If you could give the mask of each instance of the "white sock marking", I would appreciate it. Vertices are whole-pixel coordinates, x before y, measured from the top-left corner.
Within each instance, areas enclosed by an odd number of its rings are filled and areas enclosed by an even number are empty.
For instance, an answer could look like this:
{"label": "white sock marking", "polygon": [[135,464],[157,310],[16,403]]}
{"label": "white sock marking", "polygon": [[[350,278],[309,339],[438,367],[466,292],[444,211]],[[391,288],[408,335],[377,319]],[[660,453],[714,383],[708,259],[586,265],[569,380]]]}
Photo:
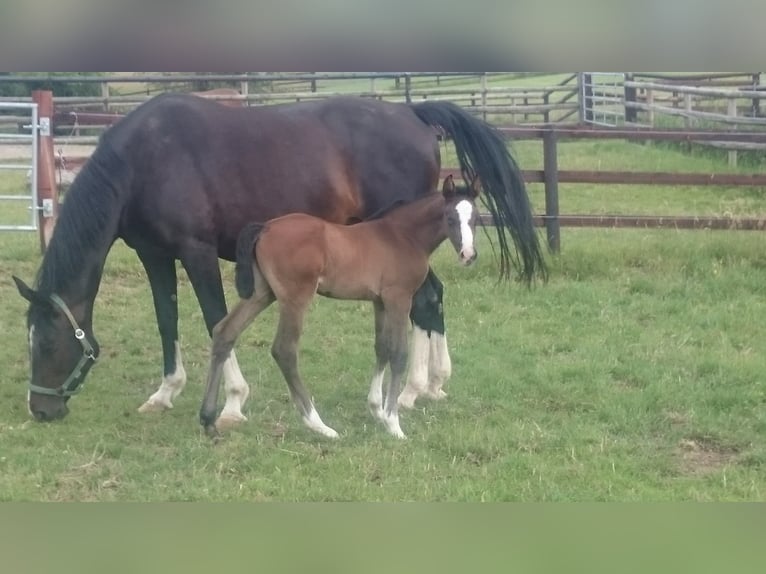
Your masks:
{"label": "white sock marking", "polygon": [[383,394],[382,390],[385,373],[385,368],[383,370],[376,372],[373,376],[368,397],[368,404],[371,412],[378,420],[382,420],[384,415],[383,410]]}
{"label": "white sock marking", "polygon": [[224,386],[226,395],[224,407],[219,418],[241,421],[247,420],[241,411],[249,395],[249,387],[240,370],[234,351],[232,350],[228,358],[223,365]]}
{"label": "white sock marking", "polygon": [[411,338],[410,355],[410,364],[407,383],[398,400],[400,406],[404,408],[413,408],[416,398],[426,391],[428,380],[430,340],[426,331],[417,326],[413,326]]}
{"label": "white sock marking", "polygon": [[302,419],[308,428],[329,438],[338,438],[338,434],[335,430],[324,424],[319,414],[313,405],[309,414]]}
{"label": "white sock marking", "polygon": [[428,395],[430,398],[437,399],[444,398],[446,395],[442,388],[446,381],[450,378],[452,370],[451,362],[447,342],[446,333],[443,335],[432,331],[430,342],[429,372]]}
{"label": "white sock marking", "polygon": [[146,402],[139,410],[142,411],[161,409],[173,409],[172,401],[178,396],[185,386],[187,377],[183,364],[181,354],[180,345],[177,340],[175,343],[175,371],[163,377],[160,387]]}

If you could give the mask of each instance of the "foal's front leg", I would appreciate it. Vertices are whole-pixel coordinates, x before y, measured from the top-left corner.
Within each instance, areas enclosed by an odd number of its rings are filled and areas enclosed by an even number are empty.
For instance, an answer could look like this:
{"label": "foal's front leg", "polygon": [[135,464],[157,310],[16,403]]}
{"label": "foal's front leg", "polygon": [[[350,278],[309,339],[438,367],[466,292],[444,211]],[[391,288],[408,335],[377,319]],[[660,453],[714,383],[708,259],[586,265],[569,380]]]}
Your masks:
{"label": "foal's front leg", "polygon": [[383,421],[389,433],[398,438],[403,439],[407,438],[400,426],[398,411],[398,398],[402,380],[406,371],[407,357],[407,325],[410,302],[410,296],[402,297],[395,296],[384,298],[384,305],[382,339],[380,343],[376,342],[376,348],[379,343],[387,354],[391,369],[391,376],[385,397],[383,408],[384,416]]}

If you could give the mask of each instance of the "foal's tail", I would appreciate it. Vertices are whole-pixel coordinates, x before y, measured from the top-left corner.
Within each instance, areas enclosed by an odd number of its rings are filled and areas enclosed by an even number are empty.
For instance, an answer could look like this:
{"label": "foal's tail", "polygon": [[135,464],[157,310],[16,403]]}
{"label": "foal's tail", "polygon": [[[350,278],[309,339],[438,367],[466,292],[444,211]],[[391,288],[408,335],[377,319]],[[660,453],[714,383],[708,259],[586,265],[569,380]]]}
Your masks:
{"label": "foal's tail", "polygon": [[249,223],[240,232],[238,236],[236,250],[235,281],[237,291],[240,298],[245,299],[252,297],[255,289],[253,268],[254,260],[254,247],[264,227],[264,223]]}

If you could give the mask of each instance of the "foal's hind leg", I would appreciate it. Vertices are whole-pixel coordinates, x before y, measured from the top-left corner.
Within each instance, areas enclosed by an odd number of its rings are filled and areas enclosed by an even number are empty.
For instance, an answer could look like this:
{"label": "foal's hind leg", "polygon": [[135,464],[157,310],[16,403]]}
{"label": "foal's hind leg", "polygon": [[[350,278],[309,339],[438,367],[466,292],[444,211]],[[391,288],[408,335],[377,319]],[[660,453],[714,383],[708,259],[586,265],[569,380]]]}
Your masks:
{"label": "foal's hind leg", "polygon": [[[185,245],[181,255],[181,261],[188,274],[201,308],[208,332],[212,334],[213,329],[227,314],[219,264],[216,249],[204,243]],[[226,419],[231,425],[246,421],[242,408],[249,395],[249,388],[239,368],[233,350],[224,360],[223,371],[226,399],[223,411],[226,415]]]}
{"label": "foal's hind leg", "polygon": [[233,421],[227,417],[224,409],[214,426],[213,422],[217,408],[218,395],[220,384],[220,378],[224,371],[224,366],[238,337],[257,316],[261,312],[275,300],[273,294],[269,288],[260,288],[253,297],[240,301],[229,314],[214,327],[212,337],[211,361],[208,374],[205,393],[200,413],[200,422],[210,434],[212,429],[223,430],[240,421]]}
{"label": "foal's hind leg", "polygon": [[294,298],[289,303],[280,301],[280,313],[277,333],[272,348],[272,355],[277,363],[287,383],[292,399],[298,410],[305,425],[312,430],[330,438],[337,438],[338,434],[335,430],[324,424],[307,390],[303,384],[298,371],[297,356],[299,339],[302,331],[303,318],[314,293],[306,297]]}

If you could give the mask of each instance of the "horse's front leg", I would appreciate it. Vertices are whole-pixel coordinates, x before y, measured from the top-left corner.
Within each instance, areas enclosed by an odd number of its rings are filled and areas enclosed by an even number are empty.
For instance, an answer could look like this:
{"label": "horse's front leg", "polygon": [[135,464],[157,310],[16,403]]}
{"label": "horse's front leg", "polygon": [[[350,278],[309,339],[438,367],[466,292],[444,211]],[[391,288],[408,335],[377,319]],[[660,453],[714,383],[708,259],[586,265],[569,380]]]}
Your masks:
{"label": "horse's front leg", "polygon": [[[225,299],[216,248],[208,245],[199,243],[185,247],[182,251],[181,261],[189,277],[201,308],[208,332],[212,335],[212,330],[227,314]],[[249,388],[239,368],[235,353],[231,350],[223,361],[222,367],[226,400],[217,424],[219,428],[235,426],[247,420],[242,410],[249,393]]]}
{"label": "horse's front leg", "polygon": [[172,401],[180,394],[186,383],[186,373],[182,362],[178,337],[177,279],[174,259],[157,257],[140,251],[136,251],[145,269],[150,283],[163,353],[163,378],[159,389],[138,409],[140,413],[159,412],[173,408]]}
{"label": "horse's front leg", "polygon": [[436,399],[442,398],[446,396],[442,388],[451,375],[451,361],[447,345],[443,306],[443,285],[430,268],[426,279],[413,298],[410,316],[413,326],[410,354],[410,367],[407,384],[399,398],[399,405],[404,408],[413,408],[416,399],[420,396]]}

